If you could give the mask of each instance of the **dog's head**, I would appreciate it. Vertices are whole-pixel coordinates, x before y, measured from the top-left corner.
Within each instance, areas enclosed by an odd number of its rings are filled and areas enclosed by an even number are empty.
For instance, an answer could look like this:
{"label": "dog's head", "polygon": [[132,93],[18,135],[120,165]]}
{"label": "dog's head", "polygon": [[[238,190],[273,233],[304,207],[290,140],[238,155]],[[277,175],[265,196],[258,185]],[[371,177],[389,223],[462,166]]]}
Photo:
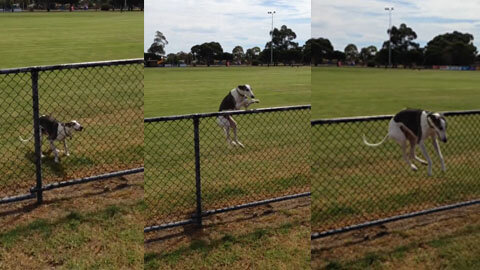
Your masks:
{"label": "dog's head", "polygon": [[446,135],[447,124],[446,120],[443,114],[437,113],[431,113],[427,115],[427,120],[429,124],[435,131],[435,132],[442,142],[447,142],[447,133]]}
{"label": "dog's head", "polygon": [[244,85],[240,85],[237,87],[237,91],[243,96],[247,97],[254,98],[254,95],[252,90],[250,86],[251,85],[246,84]]}
{"label": "dog's head", "polygon": [[75,120],[73,120],[65,124],[65,126],[72,129],[76,131],[82,131],[83,129],[83,127]]}

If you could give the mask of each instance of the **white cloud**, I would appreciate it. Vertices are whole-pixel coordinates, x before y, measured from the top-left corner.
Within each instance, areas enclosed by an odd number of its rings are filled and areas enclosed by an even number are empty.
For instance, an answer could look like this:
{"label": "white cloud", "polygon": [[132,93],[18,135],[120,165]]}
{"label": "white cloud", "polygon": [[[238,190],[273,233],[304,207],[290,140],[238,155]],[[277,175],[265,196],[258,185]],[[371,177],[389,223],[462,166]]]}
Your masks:
{"label": "white cloud", "polygon": [[277,12],[274,17],[274,28],[285,24],[297,34],[297,42],[302,44],[310,38],[311,31],[310,24],[310,0],[295,0],[291,1],[283,0],[200,0],[179,0],[165,1],[145,0],[144,27],[144,50],[146,51],[152,42],[156,30],[161,31],[166,37],[169,43],[166,47],[167,53],[175,53],[179,51],[189,52],[192,46],[206,42],[215,41],[219,42],[225,51],[230,52],[237,44],[247,49],[258,45],[262,50],[269,39],[269,32],[271,28],[271,16],[266,12],[273,9]]}
{"label": "white cloud", "polygon": [[312,0],[312,37],[328,37],[336,49],[341,50],[349,43],[353,43],[360,47],[370,45],[381,46],[383,42],[388,39],[386,31],[388,27],[388,14],[384,7],[395,7],[392,16],[392,24],[397,26],[404,22],[415,31],[418,37],[417,41],[423,46],[437,35],[455,31],[466,32],[472,34],[477,38],[474,42],[480,51],[480,4],[480,0],[464,0],[460,1],[440,0],[399,0],[395,1],[377,0],[339,0],[330,2],[323,0]]}

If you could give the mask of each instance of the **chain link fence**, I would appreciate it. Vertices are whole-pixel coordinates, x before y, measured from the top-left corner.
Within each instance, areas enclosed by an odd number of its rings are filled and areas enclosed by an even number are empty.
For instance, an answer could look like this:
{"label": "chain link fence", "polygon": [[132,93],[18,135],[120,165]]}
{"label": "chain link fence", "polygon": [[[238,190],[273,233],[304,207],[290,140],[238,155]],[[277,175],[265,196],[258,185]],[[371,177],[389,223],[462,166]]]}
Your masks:
{"label": "chain link fence", "polygon": [[[153,118],[145,119],[145,201],[148,207],[145,232],[191,223],[201,223],[201,217],[208,215],[284,199],[309,195],[310,177],[310,166],[308,154],[310,149],[310,105],[303,106],[272,108],[247,111],[240,111]],[[232,146],[227,143],[223,129],[218,125],[218,117],[226,114],[232,115],[238,125],[238,137],[245,147]]]}
{"label": "chain link fence", "polygon": [[[445,114],[448,124],[448,143],[440,145],[446,164],[446,173],[441,170],[440,162],[434,150],[430,139],[426,142],[427,150],[433,162],[433,176],[428,176],[427,167],[416,162],[419,171],[412,171],[402,157],[402,150],[396,142],[389,140],[379,147],[369,147],[364,144],[362,138],[364,134],[369,142],[381,141],[387,133],[390,116],[331,119],[312,121],[312,238],[317,238],[349,230],[382,223],[407,217],[480,202],[480,163],[478,158],[480,154],[480,111],[446,112]],[[423,156],[417,146],[417,156]]]}
{"label": "chain link fence", "polygon": [[[41,202],[41,194],[43,190],[120,175],[143,171],[143,85],[143,59],[124,60],[0,70],[0,172],[0,203],[10,202],[36,196]],[[75,120],[85,127],[83,131],[74,133],[72,137],[67,139],[70,156],[65,155],[63,143],[56,140],[55,145],[59,152],[60,162],[56,163],[45,135],[40,143],[38,120],[40,115],[49,115],[63,123]],[[22,143],[20,137],[30,140]],[[40,152],[46,156],[40,159]]]}

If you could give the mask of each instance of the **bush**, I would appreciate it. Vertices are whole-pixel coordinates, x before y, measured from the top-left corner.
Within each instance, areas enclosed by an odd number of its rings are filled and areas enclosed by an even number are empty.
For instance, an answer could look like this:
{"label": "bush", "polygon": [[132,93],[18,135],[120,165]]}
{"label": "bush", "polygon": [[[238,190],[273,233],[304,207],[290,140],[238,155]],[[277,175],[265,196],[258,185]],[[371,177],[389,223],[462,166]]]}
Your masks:
{"label": "bush", "polygon": [[102,4],[101,9],[103,11],[109,11],[111,8],[112,7],[108,4]]}
{"label": "bush", "polygon": [[262,63],[258,60],[253,60],[252,62],[252,66],[257,66],[261,64]]}

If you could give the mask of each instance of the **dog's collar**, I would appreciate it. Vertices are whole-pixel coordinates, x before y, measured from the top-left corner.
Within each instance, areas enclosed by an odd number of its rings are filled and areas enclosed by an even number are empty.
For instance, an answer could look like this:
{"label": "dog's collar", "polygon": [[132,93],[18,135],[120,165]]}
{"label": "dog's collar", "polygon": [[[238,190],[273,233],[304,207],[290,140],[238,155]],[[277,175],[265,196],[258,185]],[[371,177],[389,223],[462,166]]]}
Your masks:
{"label": "dog's collar", "polygon": [[65,136],[70,137],[73,135],[68,131],[68,129],[64,123],[62,123],[63,131],[64,129]]}
{"label": "dog's collar", "polygon": [[236,91],[240,96],[245,97],[247,96],[242,94],[241,94],[239,90],[238,89],[237,87],[236,90]]}

